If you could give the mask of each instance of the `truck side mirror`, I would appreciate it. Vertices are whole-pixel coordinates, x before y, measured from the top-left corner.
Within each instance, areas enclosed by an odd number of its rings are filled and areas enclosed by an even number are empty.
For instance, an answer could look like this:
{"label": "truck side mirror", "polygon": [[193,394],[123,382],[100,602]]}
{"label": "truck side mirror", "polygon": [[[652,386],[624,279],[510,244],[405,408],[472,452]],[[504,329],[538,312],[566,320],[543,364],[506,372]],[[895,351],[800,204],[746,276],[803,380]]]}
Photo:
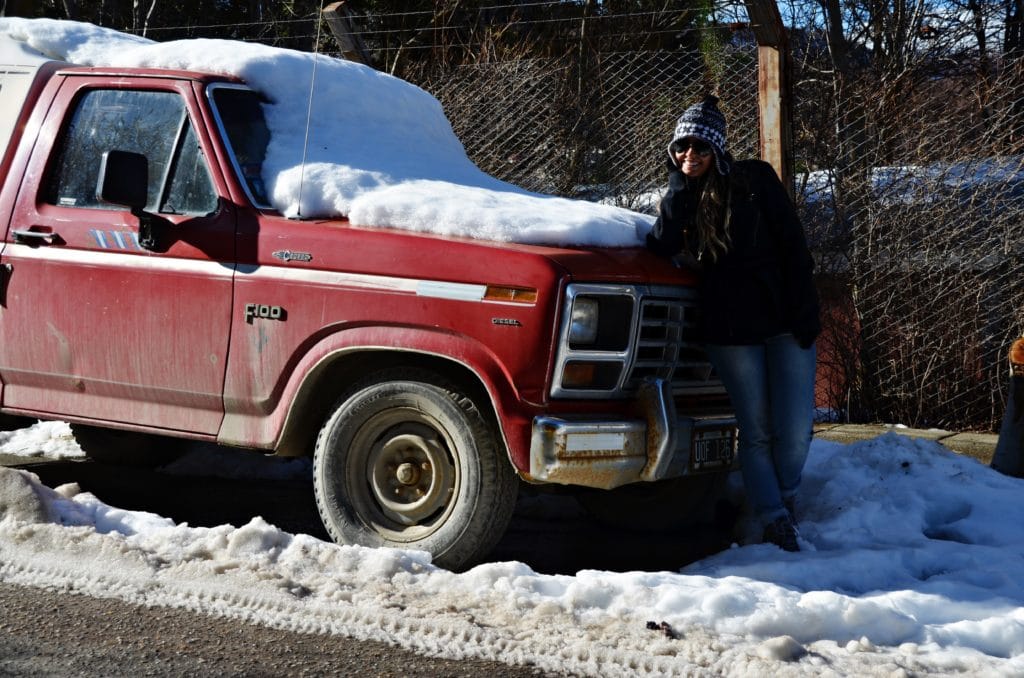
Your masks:
{"label": "truck side mirror", "polygon": [[142,154],[111,149],[102,155],[97,185],[97,197],[104,202],[131,208],[133,213],[144,208],[147,202],[148,186],[148,159]]}
{"label": "truck side mirror", "polygon": [[97,197],[104,202],[129,207],[133,215],[139,218],[139,229],[138,242],[141,247],[150,251],[165,251],[167,247],[166,234],[169,222],[160,216],[145,211],[148,195],[148,160],[146,156],[139,153],[117,150],[111,150],[103,153],[97,183]]}

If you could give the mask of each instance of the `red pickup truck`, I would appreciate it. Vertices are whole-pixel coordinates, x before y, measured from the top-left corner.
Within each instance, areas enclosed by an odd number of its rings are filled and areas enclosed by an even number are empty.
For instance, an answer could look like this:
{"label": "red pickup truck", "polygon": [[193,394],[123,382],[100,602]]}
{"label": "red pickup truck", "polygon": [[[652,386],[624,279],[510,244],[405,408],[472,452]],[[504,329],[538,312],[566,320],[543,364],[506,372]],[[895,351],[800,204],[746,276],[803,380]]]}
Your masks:
{"label": "red pickup truck", "polygon": [[[337,542],[424,549],[443,567],[460,567],[481,559],[503,534],[521,482],[593,488],[589,503],[642,524],[648,516],[620,512],[639,505],[659,512],[700,501],[735,463],[735,426],[724,390],[695,341],[692,279],[641,249],[553,248],[354,226],[345,219],[287,219],[270,204],[258,170],[269,138],[260,93],[232,76],[152,69],[80,67],[57,61],[22,59],[9,45],[0,68],[0,228],[0,403],[3,415],[67,420],[84,450],[93,457],[154,455],[178,437],[313,459],[315,496],[325,527]],[[666,497],[670,505],[650,505],[651,497]]]}

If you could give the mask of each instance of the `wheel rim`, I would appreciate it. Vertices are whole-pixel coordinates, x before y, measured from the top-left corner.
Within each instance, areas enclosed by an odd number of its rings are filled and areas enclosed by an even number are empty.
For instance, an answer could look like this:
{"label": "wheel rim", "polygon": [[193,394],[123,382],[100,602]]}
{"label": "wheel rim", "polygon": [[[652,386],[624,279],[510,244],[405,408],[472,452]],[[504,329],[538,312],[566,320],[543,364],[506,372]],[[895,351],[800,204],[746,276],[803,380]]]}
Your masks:
{"label": "wheel rim", "polygon": [[349,491],[360,513],[371,520],[377,530],[388,534],[389,538],[404,541],[421,539],[442,524],[456,494],[459,481],[459,470],[451,450],[453,446],[443,426],[421,411],[401,409],[382,412],[371,418],[362,426],[353,441],[349,478],[354,481]]}
{"label": "wheel rim", "polygon": [[387,429],[370,451],[371,486],[375,498],[389,518],[406,525],[413,525],[427,519],[445,505],[454,489],[454,471],[447,454],[435,431],[423,424],[409,423]]}

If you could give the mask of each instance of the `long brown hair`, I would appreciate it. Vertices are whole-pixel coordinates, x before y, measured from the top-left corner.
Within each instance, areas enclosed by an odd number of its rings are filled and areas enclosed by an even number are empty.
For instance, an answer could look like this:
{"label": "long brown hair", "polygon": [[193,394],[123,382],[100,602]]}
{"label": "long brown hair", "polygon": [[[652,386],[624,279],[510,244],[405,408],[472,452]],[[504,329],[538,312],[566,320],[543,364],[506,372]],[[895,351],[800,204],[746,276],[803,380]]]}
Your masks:
{"label": "long brown hair", "polygon": [[695,222],[696,226],[698,252],[710,254],[713,262],[720,256],[725,254],[731,246],[731,238],[726,218],[729,188],[728,178],[721,175],[713,165],[706,174],[701,187]]}

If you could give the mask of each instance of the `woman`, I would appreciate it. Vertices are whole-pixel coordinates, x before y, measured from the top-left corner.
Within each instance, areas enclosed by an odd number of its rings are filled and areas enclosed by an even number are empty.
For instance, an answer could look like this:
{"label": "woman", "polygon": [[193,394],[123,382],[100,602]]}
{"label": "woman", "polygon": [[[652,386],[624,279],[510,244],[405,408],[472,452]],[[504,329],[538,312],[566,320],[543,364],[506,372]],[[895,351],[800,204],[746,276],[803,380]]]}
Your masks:
{"label": "woman", "polygon": [[736,412],[739,431],[738,452],[748,499],[764,527],[764,540],[789,551],[798,551],[795,501],[811,439],[814,407],[815,340],[820,330],[818,298],[812,280],[813,264],[801,225],[788,194],[770,165],[758,160],[734,161],[726,150],[726,124],[715,97],[709,97],[683,112],[668,150],[669,190],[660,204],[659,217],[646,241],[649,248],[681,265],[700,270],[700,332],[711,361],[727,389]]}

